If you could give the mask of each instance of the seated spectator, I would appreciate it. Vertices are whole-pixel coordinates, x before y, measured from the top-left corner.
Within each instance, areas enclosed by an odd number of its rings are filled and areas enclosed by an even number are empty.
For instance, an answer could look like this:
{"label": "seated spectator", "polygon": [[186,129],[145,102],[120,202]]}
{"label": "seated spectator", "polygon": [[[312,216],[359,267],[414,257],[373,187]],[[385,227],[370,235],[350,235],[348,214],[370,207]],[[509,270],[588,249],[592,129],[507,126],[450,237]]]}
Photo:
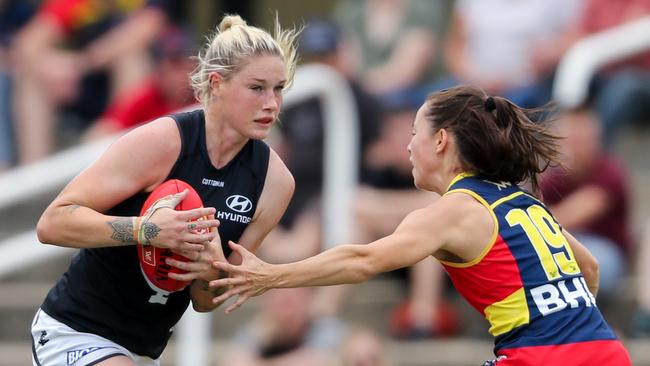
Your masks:
{"label": "seated spectator", "polygon": [[350,330],[345,338],[341,353],[341,362],[342,366],[389,366],[390,364],[386,355],[386,348],[383,341],[379,336],[368,329],[359,327],[355,327]]}
{"label": "seated spectator", "polygon": [[626,169],[620,162],[603,150],[601,143],[601,126],[595,114],[587,107],[567,112],[557,123],[558,133],[564,137],[562,144],[564,157],[562,162],[565,166],[549,170],[542,178],[540,188],[544,201],[562,226],[568,230],[586,246],[598,261],[600,265],[600,286],[599,293],[603,296],[612,295],[618,287],[627,267],[630,241],[628,214],[629,202],[629,189]]}
{"label": "seated spectator", "polygon": [[[401,220],[411,211],[423,207],[437,199],[438,195],[414,189],[412,181],[412,167],[407,149],[411,136],[412,124],[415,118],[416,108],[408,105],[396,105],[390,107],[385,116],[383,127],[379,138],[369,146],[365,157],[365,161],[369,177],[359,190],[356,202],[356,222],[354,236],[356,241],[369,242],[393,232]],[[402,303],[393,310],[389,319],[391,334],[397,338],[416,339],[452,335],[458,331],[456,313],[448,306],[443,296],[446,288],[446,277],[442,268],[431,256],[409,268],[406,280],[408,291]]]}
{"label": "seated spectator", "polygon": [[194,60],[189,57],[195,54],[195,45],[189,34],[178,28],[173,27],[165,30],[153,48],[156,65],[150,76],[141,83],[125,90],[115,97],[103,114],[84,134],[85,140],[103,137],[132,127],[196,103],[189,82],[189,74],[196,65]]}
{"label": "seated spectator", "polygon": [[123,1],[109,2],[86,0],[50,0],[43,3],[37,13],[17,35],[12,50],[15,68],[14,115],[18,147],[18,163],[23,164],[43,158],[52,152],[56,145],[56,123],[62,112],[66,111],[82,124],[94,120],[103,110],[107,102],[115,93],[139,82],[148,74],[150,67],[147,49],[168,20],[160,1],[136,2]]}
{"label": "seated spectator", "polygon": [[[278,226],[269,235],[266,240],[267,244],[261,248],[263,254],[265,248],[281,248],[280,252],[312,255],[322,249],[321,212],[320,200],[323,182],[325,126],[321,101],[316,97],[285,107],[280,118],[280,130],[275,149],[281,155],[294,177],[296,184],[294,195]],[[357,163],[362,182],[366,177],[362,157],[368,144],[377,138],[381,124],[381,112],[378,101],[366,92],[353,77],[345,72],[340,52],[341,32],[335,23],[324,19],[312,19],[307,24],[299,39],[298,49],[303,64],[315,64],[327,66],[338,72],[348,81],[357,109],[359,120],[348,123],[358,123],[359,135],[359,159]],[[314,312],[320,316],[331,318],[336,317],[343,300],[343,287],[332,287],[317,290]]]}
{"label": "seated spectator", "polygon": [[13,69],[9,55],[15,33],[27,22],[36,10],[36,6],[31,2],[15,0],[5,0],[0,2],[0,173],[14,165],[15,161],[15,153],[14,132],[11,109],[12,77]]}
{"label": "seated spectator", "polygon": [[260,307],[259,311],[252,320],[239,329],[233,338],[226,354],[221,361],[220,365],[255,366],[277,365],[279,366],[332,365],[336,359],[336,352],[343,334],[343,328],[339,322],[321,317],[312,317],[311,312],[312,298],[314,289],[308,288],[295,288],[293,289],[276,289],[269,291],[260,298]]}
{"label": "seated spectator", "polygon": [[347,66],[368,92],[383,99],[389,100],[399,98],[404,91],[430,81],[437,70],[435,60],[437,56],[440,35],[445,27],[445,21],[448,7],[445,1],[395,0],[348,0],[339,2],[334,14],[336,20],[342,28],[344,33]]}
{"label": "seated spectator", "polygon": [[579,14],[579,1],[549,0],[524,0],[515,2],[508,0],[496,0],[487,2],[480,0],[462,0],[455,3],[445,51],[446,65],[451,77],[434,84],[433,89],[441,89],[459,84],[472,84],[480,86],[490,94],[503,96],[524,107],[535,107],[545,104],[550,98],[550,84],[553,69],[537,64],[538,55],[564,36]]}
{"label": "seated spectator", "polygon": [[[314,97],[292,106],[287,106],[280,117],[279,141],[276,149],[291,171],[296,182],[296,189],[292,200],[280,223],[280,231],[288,232],[294,229],[303,230],[294,223],[303,213],[320,210],[319,201],[323,182],[324,148],[324,136],[325,130],[323,112],[320,100]],[[352,123],[359,123],[359,160],[356,164],[361,172],[361,180],[365,179],[362,158],[365,147],[377,137],[380,126],[381,111],[375,98],[367,94],[354,79],[344,74],[339,52],[340,31],[336,25],[326,20],[312,20],[306,26],[299,39],[298,51],[304,63],[325,65],[340,73],[348,82],[358,110],[359,121],[348,121]]]}
{"label": "seated spectator", "polygon": [[[615,63],[602,68],[594,77],[589,97],[592,101],[593,107],[604,127],[602,136],[606,148],[611,147],[620,128],[628,123],[639,122],[650,122],[650,51],[645,51],[640,54]],[[555,43],[553,47],[548,47],[546,53],[543,58],[547,64],[557,63],[568,49],[580,40],[598,33],[640,18],[650,16],[650,0],[640,0],[613,1],[605,0],[584,0],[584,6],[578,20],[562,40]],[[647,35],[630,35],[630,37],[643,37]]]}

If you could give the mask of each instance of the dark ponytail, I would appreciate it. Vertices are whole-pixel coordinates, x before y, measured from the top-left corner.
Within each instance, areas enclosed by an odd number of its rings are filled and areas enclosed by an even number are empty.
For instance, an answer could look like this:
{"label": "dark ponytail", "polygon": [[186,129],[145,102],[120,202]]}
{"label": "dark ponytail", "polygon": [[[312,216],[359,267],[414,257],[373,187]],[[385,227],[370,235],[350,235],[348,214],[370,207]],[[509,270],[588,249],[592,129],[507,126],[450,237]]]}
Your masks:
{"label": "dark ponytail", "polygon": [[535,191],[538,187],[537,174],[543,172],[547,167],[558,163],[558,137],[548,130],[548,120],[538,123],[532,122],[529,116],[543,114],[541,110],[529,110],[521,108],[504,98],[489,96],[479,88],[470,86],[460,86],[432,94],[427,97],[428,108],[427,117],[432,123],[433,131],[445,128],[454,135],[458,148],[462,167],[465,171],[474,173],[494,181],[505,181],[517,184],[528,181]]}

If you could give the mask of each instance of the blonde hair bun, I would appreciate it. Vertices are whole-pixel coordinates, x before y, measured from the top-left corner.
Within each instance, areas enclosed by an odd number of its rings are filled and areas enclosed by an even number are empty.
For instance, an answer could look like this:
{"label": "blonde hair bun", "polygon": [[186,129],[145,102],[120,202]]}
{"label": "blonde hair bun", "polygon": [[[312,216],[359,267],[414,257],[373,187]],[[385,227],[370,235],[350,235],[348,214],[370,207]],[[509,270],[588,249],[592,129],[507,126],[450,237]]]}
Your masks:
{"label": "blonde hair bun", "polygon": [[232,28],[236,26],[244,26],[248,23],[244,20],[238,15],[226,15],[222,20],[219,25],[218,28],[219,32],[223,32]]}

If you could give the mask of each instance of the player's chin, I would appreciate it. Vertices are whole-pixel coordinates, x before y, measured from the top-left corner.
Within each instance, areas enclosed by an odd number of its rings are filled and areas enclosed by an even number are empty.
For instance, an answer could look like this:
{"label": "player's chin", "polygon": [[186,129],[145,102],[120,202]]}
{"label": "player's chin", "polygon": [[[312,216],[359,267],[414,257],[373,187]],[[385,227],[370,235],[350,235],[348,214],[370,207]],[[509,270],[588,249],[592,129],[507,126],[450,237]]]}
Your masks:
{"label": "player's chin", "polygon": [[255,140],[263,140],[267,138],[270,132],[270,127],[258,127],[249,132],[249,138]]}

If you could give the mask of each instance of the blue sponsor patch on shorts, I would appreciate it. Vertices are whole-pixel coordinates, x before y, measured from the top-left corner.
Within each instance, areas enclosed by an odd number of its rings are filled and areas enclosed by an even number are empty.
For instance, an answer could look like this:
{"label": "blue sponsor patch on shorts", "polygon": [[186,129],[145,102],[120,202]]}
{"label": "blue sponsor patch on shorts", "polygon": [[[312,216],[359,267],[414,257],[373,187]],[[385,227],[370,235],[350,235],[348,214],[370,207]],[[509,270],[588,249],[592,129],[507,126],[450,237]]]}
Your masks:
{"label": "blue sponsor patch on shorts", "polygon": [[114,348],[116,347],[105,346],[103,347],[91,347],[83,349],[77,350],[68,351],[67,354],[67,365],[72,365],[80,359],[85,356],[96,351],[108,348]]}

